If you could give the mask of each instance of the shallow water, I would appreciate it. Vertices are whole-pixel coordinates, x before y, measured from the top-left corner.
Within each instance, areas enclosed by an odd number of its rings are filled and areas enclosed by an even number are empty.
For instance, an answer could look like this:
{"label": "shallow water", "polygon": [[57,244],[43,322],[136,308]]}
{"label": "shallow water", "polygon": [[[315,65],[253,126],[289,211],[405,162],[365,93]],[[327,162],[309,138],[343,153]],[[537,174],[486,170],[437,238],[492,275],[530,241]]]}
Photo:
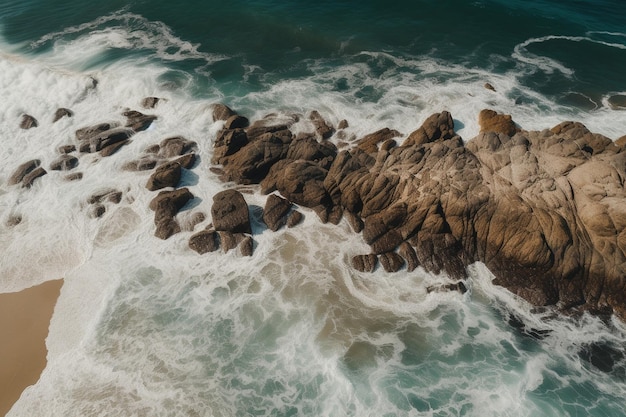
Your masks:
{"label": "shallow water", "polygon": [[[209,213],[213,194],[228,187],[209,171],[213,140],[221,125],[212,121],[210,104],[222,101],[252,119],[271,112],[300,113],[317,110],[333,124],[348,119],[348,135],[356,138],[386,126],[410,134],[429,114],[446,109],[453,114],[458,132],[467,140],[478,132],[477,113],[486,106],[510,114],[525,129],[545,129],[570,118],[614,139],[626,134],[624,110],[610,108],[609,97],[624,93],[626,56],[625,9],[621,2],[499,2],[495,1],[401,2],[392,10],[383,2],[207,2],[119,1],[87,6],[73,1],[5,1],[0,8],[0,138],[0,253],[0,291],[13,291],[60,276],[67,277],[50,327],[48,366],[37,385],[27,389],[9,416],[162,415],[217,416],[261,415],[362,416],[622,416],[626,391],[625,325],[589,317],[561,318],[534,309],[491,283],[491,275],[481,264],[471,267],[468,293],[426,293],[427,286],[450,281],[424,272],[359,274],[349,267],[349,258],[369,249],[347,224],[322,225],[309,210],[302,226],[273,233],[264,228],[254,208],[255,255],[245,259],[235,253],[198,255],[187,248],[190,231],[163,241],[155,239],[146,181],[150,173],[123,172],[120,167],[166,137],[180,135],[198,142],[200,162],[183,180],[197,198],[180,214]],[[27,190],[5,184],[18,164],[38,157],[46,168],[57,155],[56,147],[69,143],[76,129],[104,121],[121,121],[124,108],[138,109],[147,95],[165,98],[152,112],[159,117],[149,129],[134,136],[132,143],[110,158],[80,157],[81,181],[68,182],[52,170]],[[111,187],[123,192],[120,204],[109,204],[101,220],[89,217],[88,196]],[[19,130],[21,114],[30,113],[40,121],[36,129]],[[72,108],[74,116],[52,124],[52,116],[58,107]],[[249,205],[263,207],[264,195],[245,194]],[[7,218],[20,215],[22,223],[9,228]],[[489,81],[496,92],[483,87]]]}

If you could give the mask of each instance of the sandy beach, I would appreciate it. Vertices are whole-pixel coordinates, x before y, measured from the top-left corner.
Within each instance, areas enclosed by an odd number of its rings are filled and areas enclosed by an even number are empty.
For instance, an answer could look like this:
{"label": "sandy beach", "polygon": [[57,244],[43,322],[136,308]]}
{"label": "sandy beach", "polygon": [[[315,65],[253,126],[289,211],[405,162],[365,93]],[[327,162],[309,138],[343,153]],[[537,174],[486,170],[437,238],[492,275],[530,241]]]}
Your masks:
{"label": "sandy beach", "polygon": [[0,294],[0,332],[3,336],[0,342],[0,416],[4,416],[18,399],[25,388],[36,383],[46,365],[46,358],[47,352],[45,342],[47,335],[50,321],[63,281],[56,280],[46,282],[37,286],[26,289],[16,293],[6,293]]}

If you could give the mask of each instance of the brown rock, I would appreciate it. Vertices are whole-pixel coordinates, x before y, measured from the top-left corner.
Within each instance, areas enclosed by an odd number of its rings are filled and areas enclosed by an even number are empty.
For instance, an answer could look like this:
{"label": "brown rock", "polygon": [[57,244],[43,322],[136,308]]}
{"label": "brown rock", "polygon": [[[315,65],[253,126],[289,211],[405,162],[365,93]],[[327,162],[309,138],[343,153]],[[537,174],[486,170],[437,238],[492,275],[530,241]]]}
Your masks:
{"label": "brown rock", "polygon": [[213,205],[211,211],[215,230],[220,231],[228,231],[232,233],[245,233],[252,234],[248,206],[241,192],[234,190],[226,190],[216,194],[213,198]]}
{"label": "brown rock", "polygon": [[265,136],[254,141],[241,148],[238,152],[228,157],[223,161],[224,167],[224,179],[234,181],[241,184],[248,184],[259,183],[267,174],[272,166],[285,156],[287,147],[280,138],[269,132]]}
{"label": "brown rock", "polygon": [[246,236],[242,233],[232,233],[228,231],[219,231],[218,233],[223,252],[225,253],[235,248],[243,241]]}
{"label": "brown rock", "polygon": [[73,113],[70,109],[64,108],[60,108],[58,109],[57,109],[53,118],[53,123],[55,123],[59,120],[64,117],[73,117]]}
{"label": "brown rock", "polygon": [[[287,152],[286,158],[294,161],[299,159],[318,162],[330,157],[334,159],[337,153],[337,147],[329,141],[319,142],[313,137],[308,136],[303,138],[297,139],[290,143]],[[329,167],[323,167],[327,169]]]}
{"label": "brown rock", "polygon": [[489,132],[502,133],[509,136],[513,136],[518,130],[510,115],[499,114],[493,110],[485,109],[479,113],[479,123],[481,132]]}
{"label": "brown rock", "polygon": [[399,255],[395,252],[387,252],[379,255],[379,259],[381,264],[386,272],[396,272],[400,270],[404,265],[404,259]]}
{"label": "brown rock", "polygon": [[484,86],[484,88],[495,92],[496,90],[493,86],[493,85],[489,83],[485,83]]}
{"label": "brown rock", "polygon": [[140,132],[149,128],[153,121],[157,119],[157,117],[153,115],[146,115],[140,112],[133,110],[129,110],[122,113],[127,119],[126,126],[136,132]]}
{"label": "brown rock", "polygon": [[174,191],[162,191],[150,202],[150,209],[155,210],[155,217],[154,222],[156,226],[155,236],[164,240],[181,231],[180,224],[173,218],[176,214],[187,202],[193,198],[193,194],[186,188],[182,188]]}
{"label": "brown rock", "polygon": [[73,169],[78,165],[78,158],[73,156],[64,154],[51,163],[50,170],[61,170],[65,171]]}
{"label": "brown rock", "polygon": [[189,140],[183,137],[178,136],[176,137],[172,137],[165,139],[160,143],[158,155],[163,158],[170,158],[179,156],[191,153],[197,150],[197,143]]}
{"label": "brown rock", "polygon": [[68,181],[74,181],[81,180],[83,177],[83,173],[81,172],[74,172],[76,173],[69,174],[64,177],[65,180]]}
{"label": "brown rock", "polygon": [[30,188],[35,180],[47,174],[47,172],[44,168],[40,167],[38,167],[33,170],[24,176],[23,180],[22,181],[22,186],[26,188]]}
{"label": "brown rock", "polygon": [[148,109],[152,109],[156,107],[160,100],[160,98],[156,97],[147,97],[142,100],[141,106],[144,108]]}
{"label": "brown rock", "polygon": [[89,137],[82,140],[82,143],[80,144],[79,151],[83,153],[92,153],[101,151],[102,149],[120,142],[126,141],[128,139],[135,133],[133,130],[125,128],[114,128]]}
{"label": "brown rock", "polygon": [[197,155],[194,153],[190,153],[183,155],[172,162],[177,163],[183,168],[188,169],[192,169],[195,164],[197,159]]}
{"label": "brown rock", "polygon": [[127,139],[122,141],[114,143],[102,148],[99,153],[101,157],[107,157],[112,155],[119,151],[122,147],[130,143],[130,139]]}
{"label": "brown rock", "polygon": [[154,169],[158,161],[152,158],[148,156],[149,157],[143,157],[137,160],[130,161],[126,163],[122,166],[122,170],[127,171],[144,171]]}
{"label": "brown rock", "polygon": [[5,223],[7,227],[14,227],[21,223],[22,221],[23,220],[21,215],[12,215],[10,216],[9,216]]}
{"label": "brown rock", "polygon": [[10,185],[14,185],[22,182],[25,176],[37,168],[41,165],[41,161],[39,159],[35,159],[26,162],[17,167],[13,174],[9,177],[8,184]]}
{"label": "brown rock", "polygon": [[180,180],[181,176],[181,165],[177,162],[169,162],[158,167],[148,180],[146,187],[148,190],[153,191],[168,187],[176,187]]}
{"label": "brown rock", "polygon": [[155,218],[155,226],[156,224],[155,236],[163,240],[165,240],[181,231],[180,225],[178,223],[175,219],[171,218],[161,217],[163,218]]}
{"label": "brown rock", "polygon": [[271,194],[267,199],[263,214],[263,220],[270,230],[276,231],[286,224],[287,220],[287,215],[291,209],[292,204],[287,200],[275,194]]}
{"label": "brown rock", "polygon": [[444,110],[443,112],[434,114],[426,119],[420,128],[410,134],[408,138],[404,141],[402,146],[418,146],[442,140],[447,140],[455,137],[454,122],[450,113]]}
{"label": "brown rock", "polygon": [[109,202],[116,204],[120,204],[122,196],[122,192],[118,190],[114,189],[107,189],[102,191],[95,193],[87,199],[87,204],[96,204],[100,203]]}
{"label": "brown rock", "polygon": [[318,111],[312,111],[309,116],[309,119],[313,122],[315,129],[317,135],[322,139],[328,139],[334,134],[335,130],[320,114]]}
{"label": "brown rock", "polygon": [[397,131],[386,128],[380,130],[373,133],[369,134],[357,141],[357,146],[365,152],[370,154],[378,152],[378,145],[389,140],[402,135]]}
{"label": "brown rock", "polygon": [[32,116],[27,114],[23,114],[21,119],[20,126],[20,128],[25,130],[37,127],[38,123],[36,119]]}
{"label": "brown rock", "polygon": [[119,123],[113,122],[103,123],[97,125],[85,127],[77,130],[75,133],[77,140],[82,141],[87,140],[104,132],[117,128],[119,125]]}
{"label": "brown rock", "polygon": [[224,163],[224,158],[237,152],[244,146],[248,144],[248,137],[243,129],[234,129],[230,130],[222,130],[217,137],[214,144],[214,153],[212,159],[212,163],[216,164],[220,164]]}
{"label": "brown rock", "polygon": [[253,238],[250,236],[245,236],[239,246],[240,250],[242,256],[251,256],[253,255],[254,243]]}
{"label": "brown rock", "polygon": [[228,118],[224,124],[224,129],[232,129],[245,128],[249,126],[249,121],[246,117],[235,114]]}
{"label": "brown rock", "polygon": [[288,215],[287,222],[287,226],[288,228],[292,228],[296,226],[302,222],[304,218],[304,216],[300,211],[294,210]]}
{"label": "brown rock", "polygon": [[419,261],[418,261],[416,253],[413,247],[407,242],[403,242],[398,249],[398,253],[406,262],[407,267],[407,271],[410,272],[414,271],[419,265]]}
{"label": "brown rock", "polygon": [[58,148],[58,152],[62,154],[68,154],[76,151],[76,146],[74,145],[63,145]]}
{"label": "brown rock", "polygon": [[170,216],[174,215],[190,200],[195,196],[186,188],[183,188],[171,191],[160,191],[157,196],[151,200],[149,208],[154,211],[160,211]]}
{"label": "brown rock", "polygon": [[213,252],[219,249],[219,245],[218,236],[217,232],[210,230],[205,230],[195,234],[190,238],[189,243],[189,247],[193,250],[200,254],[204,254],[206,253]]}
{"label": "brown rock", "polygon": [[361,272],[372,272],[375,270],[378,263],[378,256],[371,254],[367,255],[357,255],[352,258],[352,264],[353,268]]}
{"label": "brown rock", "polygon": [[227,106],[223,104],[218,103],[212,105],[213,113],[213,120],[215,121],[222,120],[227,121],[231,116],[235,116],[237,113]]}

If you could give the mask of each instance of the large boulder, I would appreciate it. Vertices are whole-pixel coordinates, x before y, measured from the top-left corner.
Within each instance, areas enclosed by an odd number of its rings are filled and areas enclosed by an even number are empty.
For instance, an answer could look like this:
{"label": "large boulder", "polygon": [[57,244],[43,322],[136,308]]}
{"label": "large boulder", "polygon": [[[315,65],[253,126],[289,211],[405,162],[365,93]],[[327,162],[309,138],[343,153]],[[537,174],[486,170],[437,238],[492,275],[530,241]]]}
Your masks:
{"label": "large boulder", "polygon": [[234,190],[226,190],[216,194],[213,198],[213,205],[211,211],[213,220],[213,224],[216,231],[227,231],[233,233],[245,233],[250,234],[252,233],[248,206],[241,192]]}
{"label": "large boulder", "polygon": [[176,187],[180,180],[182,171],[180,163],[174,161],[159,166],[150,177],[145,187],[151,191],[153,191],[168,187]]}

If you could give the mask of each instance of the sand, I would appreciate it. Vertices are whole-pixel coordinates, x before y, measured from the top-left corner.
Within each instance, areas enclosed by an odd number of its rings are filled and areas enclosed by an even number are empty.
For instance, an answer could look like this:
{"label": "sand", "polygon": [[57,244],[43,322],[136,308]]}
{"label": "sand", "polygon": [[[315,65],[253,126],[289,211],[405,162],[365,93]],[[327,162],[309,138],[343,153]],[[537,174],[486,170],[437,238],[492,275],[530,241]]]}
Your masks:
{"label": "sand", "polygon": [[50,321],[63,281],[57,280],[46,282],[37,286],[15,293],[8,293],[0,294],[0,356],[0,416],[4,416],[18,399],[25,388],[37,382],[46,364],[46,358],[47,352],[45,344]]}

